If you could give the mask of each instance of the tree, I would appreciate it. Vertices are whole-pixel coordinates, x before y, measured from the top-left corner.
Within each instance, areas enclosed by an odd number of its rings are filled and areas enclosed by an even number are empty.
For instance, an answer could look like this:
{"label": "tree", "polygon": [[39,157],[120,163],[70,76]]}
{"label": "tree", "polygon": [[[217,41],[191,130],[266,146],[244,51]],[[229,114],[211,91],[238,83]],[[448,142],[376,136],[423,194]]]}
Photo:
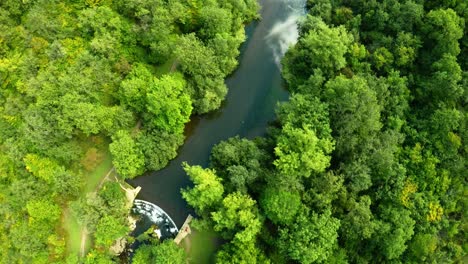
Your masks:
{"label": "tree", "polygon": [[370,208],[371,204],[371,200],[369,196],[361,196],[358,201],[351,201],[351,205],[350,208],[345,208],[350,211],[342,218],[339,232],[340,234],[340,240],[344,241],[345,248],[350,251],[354,251],[358,254],[351,254],[351,258],[361,257],[365,257],[362,251],[365,247],[365,245],[375,232],[379,232],[372,212]]}
{"label": "tree", "polygon": [[301,197],[297,191],[293,191],[276,187],[270,187],[265,188],[260,198],[260,207],[264,210],[265,214],[273,223],[278,224],[289,225],[293,221],[296,214],[300,208],[301,204]]}
{"label": "tree", "polygon": [[292,87],[296,87],[305,81],[313,74],[316,69],[321,69],[325,74],[329,76],[342,68],[346,65],[345,55],[348,51],[349,47],[353,41],[353,37],[349,34],[343,26],[332,28],[325,24],[322,20],[308,15],[307,22],[304,24],[308,27],[302,29],[305,33],[303,38],[300,38],[296,46],[288,51],[282,62],[284,67],[283,72],[284,77]]}
{"label": "tree", "polygon": [[333,142],[329,139],[321,139],[317,138],[316,133],[307,126],[301,129],[291,127],[288,123],[283,127],[282,131],[277,140],[277,145],[275,148],[275,153],[277,158],[273,163],[282,174],[297,177],[308,177],[313,173],[323,172],[330,164],[331,157],[327,155],[330,154],[333,149]]}
{"label": "tree", "polygon": [[173,240],[166,240],[159,244],[150,244],[142,245],[137,249],[131,263],[140,264],[152,263],[159,264],[182,264],[187,263],[187,257],[185,252],[183,248],[179,247],[175,244]]}
{"label": "tree", "polygon": [[257,264],[255,263],[264,264],[269,264],[270,261],[256,244],[252,242],[243,243],[237,242],[233,242],[223,246],[222,249],[217,252],[216,257],[216,263],[230,263],[235,264],[248,263]]}
{"label": "tree", "polygon": [[418,234],[413,237],[413,238],[409,247],[411,254],[414,258],[415,261],[424,261],[435,252],[438,243],[437,238],[435,235],[429,234]]}
{"label": "tree", "polygon": [[126,178],[132,178],[139,175],[143,173],[144,163],[144,157],[142,152],[137,145],[128,132],[121,130],[116,133],[112,138],[112,142],[109,146],[109,149],[112,155],[113,159],[113,163],[116,168],[116,171],[122,176]]}
{"label": "tree", "polygon": [[[107,252],[104,253],[97,250],[93,250],[87,254],[86,259],[84,263],[87,264],[110,264],[115,263],[111,258]],[[71,259],[70,262],[74,261],[74,259],[73,258],[69,258]],[[68,261],[67,264],[69,263]]]}
{"label": "tree", "polygon": [[78,197],[79,194],[83,185],[83,179],[81,175],[74,174],[69,171],[62,171],[56,175],[53,187],[54,191],[58,196],[63,198],[72,200]]}
{"label": "tree", "polygon": [[432,131],[430,138],[438,157],[448,162],[449,160],[453,161],[457,160],[458,153],[462,145],[462,142],[460,136],[461,127],[463,120],[463,116],[462,112],[456,109],[446,108],[436,109],[432,114],[428,123],[428,128]]}
{"label": "tree", "polygon": [[145,159],[145,165],[147,170],[157,170],[161,169],[167,165],[170,160],[177,156],[177,148],[183,144],[184,138],[183,134],[169,133],[165,131],[153,130],[146,130],[139,133],[136,139],[138,147],[143,152]]}
{"label": "tree", "polygon": [[107,203],[108,207],[110,210],[119,212],[119,214],[125,214],[125,210],[124,209],[127,203],[127,199],[123,190],[118,182],[105,182],[104,184],[99,191],[98,195],[103,199],[103,201]]}
{"label": "tree", "polygon": [[94,234],[96,245],[105,249],[107,249],[114,244],[115,241],[120,238],[125,236],[129,231],[129,227],[124,223],[123,223],[118,219],[112,216],[106,215],[100,219],[98,224],[96,228],[96,232]]}
{"label": "tree", "polygon": [[384,47],[379,47],[381,48],[376,49],[372,55],[374,63],[374,65],[378,70],[382,69],[387,72],[392,68],[392,64],[394,60],[394,56],[393,55],[389,50]]}
{"label": "tree", "polygon": [[463,36],[463,19],[459,17],[455,11],[451,9],[440,9],[429,11],[426,16],[425,27],[425,31],[428,35],[429,39],[432,43],[431,52],[436,59],[441,57],[444,54],[456,56],[460,53],[460,48],[458,42]]}
{"label": "tree", "polygon": [[152,85],[153,77],[151,73],[148,69],[144,64],[134,64],[130,73],[126,77],[120,84],[120,87],[118,92],[119,98],[124,104],[132,108],[137,112],[143,112],[145,108],[146,104],[146,95],[148,88]]}
{"label": "tree", "polygon": [[230,33],[232,29],[232,22],[233,24],[232,13],[228,10],[213,6],[202,6],[200,13],[200,20],[201,28],[199,32],[201,39],[206,40],[214,38],[217,34]]}
{"label": "tree", "polygon": [[217,204],[221,202],[223,195],[224,189],[219,178],[215,175],[215,171],[210,169],[204,169],[199,166],[190,166],[184,162],[183,166],[185,171],[195,185],[193,188],[188,188],[181,191],[183,197],[187,202],[189,204],[196,209],[198,213],[202,213],[211,208]]}
{"label": "tree", "polygon": [[219,1],[219,3],[222,7],[230,9],[233,14],[235,22],[239,23],[239,27],[247,21],[249,21],[258,17],[259,3],[254,0],[227,0],[225,1]]}
{"label": "tree", "polygon": [[54,161],[50,159],[46,158],[42,158],[35,154],[29,154],[24,157],[24,162],[28,171],[38,178],[50,183],[54,182],[57,175],[64,171],[64,168],[60,166]]}
{"label": "tree", "polygon": [[59,206],[49,201],[45,200],[31,200],[26,204],[26,208],[30,218],[29,221],[31,223],[44,221],[49,224],[53,224],[60,219],[60,210]]}
{"label": "tree", "polygon": [[223,183],[227,190],[238,191],[245,193],[247,192],[247,187],[252,185],[262,172],[262,164],[266,157],[266,153],[259,148],[254,142],[246,139],[240,139],[238,136],[221,142],[213,147],[210,158],[211,164],[217,171],[219,176],[223,178]]}
{"label": "tree", "polygon": [[342,76],[339,76],[327,82],[323,97],[329,105],[330,117],[334,137],[336,141],[336,155],[346,161],[346,156],[350,158],[364,149],[371,147],[372,141],[376,136],[377,132],[381,129],[380,116],[381,107],[378,103],[375,91],[370,87],[365,79],[356,75],[352,79],[348,79]]}
{"label": "tree", "polygon": [[311,177],[309,185],[314,187],[308,189],[306,193],[303,196],[304,203],[305,203],[319,212],[331,207],[333,202],[343,195],[342,190],[343,192],[344,187],[343,185],[344,179],[341,175],[337,175],[332,171],[320,174],[315,177]]}
{"label": "tree", "polygon": [[407,32],[399,32],[395,41],[395,49],[393,53],[395,54],[395,61],[396,65],[401,66],[411,66],[417,58],[418,52],[422,45],[422,41],[419,37]]}
{"label": "tree", "polygon": [[291,259],[303,263],[325,262],[331,254],[333,247],[336,245],[338,236],[337,231],[340,225],[340,221],[337,219],[332,217],[330,211],[326,212],[323,214],[317,214],[306,207],[302,207],[299,211],[300,212],[294,222],[285,228],[280,229],[280,235],[278,243],[279,249]]}
{"label": "tree", "polygon": [[465,92],[459,82],[462,80],[462,71],[459,64],[458,65],[456,56],[444,54],[441,59],[432,64],[433,73],[432,77],[429,81],[427,85],[429,91],[428,96],[429,96],[428,100],[430,100],[432,104],[436,105],[440,102],[444,102],[449,106],[454,106],[458,101],[463,94]]}
{"label": "tree", "polygon": [[377,249],[388,260],[396,259],[401,256],[407,247],[406,243],[412,238],[414,231],[413,232],[415,221],[410,216],[410,211],[392,206],[384,207],[382,205],[380,212],[380,217],[381,221],[378,222],[377,228],[378,232],[376,232],[374,242]]}
{"label": "tree", "polygon": [[194,34],[190,34],[180,38],[174,52],[180,64],[180,68],[184,74],[190,77],[189,86],[188,88],[192,98],[195,112],[200,113],[205,113],[219,107],[227,92],[227,89],[222,78],[224,77],[217,64],[215,56],[213,51],[204,46],[202,42],[196,38]]}
{"label": "tree", "polygon": [[216,34],[215,38],[210,39],[208,43],[208,47],[213,50],[217,58],[217,60],[220,69],[225,76],[231,73],[235,70],[238,63],[237,59],[240,53],[238,48],[241,43],[245,41],[246,37],[244,31],[239,31],[234,37],[227,33]]}
{"label": "tree", "polygon": [[159,79],[154,80],[147,94],[146,105],[147,110],[145,115],[147,122],[157,129],[168,132],[169,133],[182,134],[186,123],[189,121],[192,109],[192,104],[189,96],[184,92],[185,82],[181,75],[165,75]]}
{"label": "tree", "polygon": [[320,101],[319,98],[310,96],[306,94],[298,93],[292,95],[287,103],[280,104],[276,111],[277,116],[279,121],[284,125],[288,124],[295,128],[302,128],[307,126],[316,133],[317,137],[321,139],[327,139],[332,140],[328,109],[328,105]]}
{"label": "tree", "polygon": [[311,15],[315,17],[320,17],[324,22],[328,23],[331,21],[332,11],[332,4],[327,0],[308,0],[306,5],[310,8],[309,13]]}
{"label": "tree", "polygon": [[216,211],[211,213],[211,217],[214,223],[214,230],[220,233],[224,239],[231,239],[242,244],[246,244],[255,240],[256,236],[260,231],[262,222],[255,201],[247,195],[246,195],[237,192],[229,194],[223,199],[221,207]]}

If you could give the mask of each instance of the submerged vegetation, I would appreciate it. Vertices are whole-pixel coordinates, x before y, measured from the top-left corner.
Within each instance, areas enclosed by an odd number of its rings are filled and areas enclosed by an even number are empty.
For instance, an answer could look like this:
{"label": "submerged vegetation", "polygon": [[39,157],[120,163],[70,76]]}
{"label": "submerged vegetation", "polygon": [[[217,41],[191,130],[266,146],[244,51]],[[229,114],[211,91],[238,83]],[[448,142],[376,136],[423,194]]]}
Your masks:
{"label": "submerged vegetation", "polygon": [[214,229],[226,242],[216,254],[217,263],[465,263],[467,254],[466,220],[467,206],[466,187],[467,135],[468,39],[468,7],[465,1],[422,1],[308,0],[309,14],[300,24],[298,43],[290,49],[283,60],[283,74],[291,94],[289,102],[280,104],[277,109],[277,119],[265,137],[249,140],[236,137],[220,143],[212,149],[210,168],[204,169],[196,165],[184,167],[195,186],[181,191],[182,195],[201,217],[195,224],[198,228]]}

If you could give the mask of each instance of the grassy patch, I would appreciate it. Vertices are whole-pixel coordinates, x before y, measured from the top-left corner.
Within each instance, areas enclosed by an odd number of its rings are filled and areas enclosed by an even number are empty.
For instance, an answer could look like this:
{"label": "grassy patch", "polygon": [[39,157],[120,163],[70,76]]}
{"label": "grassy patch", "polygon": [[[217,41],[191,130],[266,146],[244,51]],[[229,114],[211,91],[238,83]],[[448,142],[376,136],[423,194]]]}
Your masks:
{"label": "grassy patch", "polygon": [[89,192],[90,192],[94,191],[99,184],[100,182],[107,174],[112,168],[112,158],[108,150],[103,153],[103,161],[91,172],[86,175],[85,180],[86,184],[84,190],[84,195]]}
{"label": "grassy patch", "polygon": [[[67,233],[66,239],[67,238],[66,244],[67,246],[67,255],[74,255],[78,256],[80,251],[81,241],[81,226],[69,211],[70,210],[66,209],[63,216],[62,223],[63,221],[63,226]],[[86,248],[87,250],[89,247],[89,243],[87,243]]]}

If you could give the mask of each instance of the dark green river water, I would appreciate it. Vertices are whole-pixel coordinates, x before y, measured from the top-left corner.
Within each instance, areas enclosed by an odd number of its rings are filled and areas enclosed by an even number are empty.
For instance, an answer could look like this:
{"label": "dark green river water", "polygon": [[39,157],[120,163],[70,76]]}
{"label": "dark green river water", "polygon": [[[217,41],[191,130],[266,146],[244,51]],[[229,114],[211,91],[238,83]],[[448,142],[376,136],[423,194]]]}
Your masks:
{"label": "dark green river water", "polygon": [[156,172],[151,172],[130,181],[130,185],[143,187],[137,198],[156,204],[169,214],[176,224],[180,227],[188,214],[193,212],[182,198],[179,190],[188,186],[192,183],[181,167],[182,162],[187,162],[191,165],[200,165],[207,167],[211,148],[221,141],[237,135],[242,137],[253,138],[264,134],[269,122],[275,119],[274,110],[278,102],[287,100],[288,96],[280,72],[279,61],[289,46],[294,43],[297,38],[297,29],[296,22],[304,13],[305,0],[262,0],[261,20],[254,22],[246,27],[248,39],[242,46],[238,69],[226,80],[229,92],[223,106],[215,112],[201,116],[193,116],[191,122],[187,124],[185,144],[179,149],[178,156],[165,168]]}

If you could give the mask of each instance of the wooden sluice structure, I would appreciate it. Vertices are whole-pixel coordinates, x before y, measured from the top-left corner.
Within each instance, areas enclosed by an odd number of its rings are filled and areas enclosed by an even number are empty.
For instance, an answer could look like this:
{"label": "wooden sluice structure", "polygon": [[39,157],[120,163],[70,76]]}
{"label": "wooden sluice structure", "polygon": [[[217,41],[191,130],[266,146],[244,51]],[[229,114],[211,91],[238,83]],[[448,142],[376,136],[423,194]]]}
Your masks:
{"label": "wooden sluice structure", "polygon": [[188,235],[192,232],[190,227],[189,225],[193,218],[190,214],[189,214],[185,221],[183,225],[180,229],[179,232],[174,240],[174,241],[178,246],[182,240]]}

